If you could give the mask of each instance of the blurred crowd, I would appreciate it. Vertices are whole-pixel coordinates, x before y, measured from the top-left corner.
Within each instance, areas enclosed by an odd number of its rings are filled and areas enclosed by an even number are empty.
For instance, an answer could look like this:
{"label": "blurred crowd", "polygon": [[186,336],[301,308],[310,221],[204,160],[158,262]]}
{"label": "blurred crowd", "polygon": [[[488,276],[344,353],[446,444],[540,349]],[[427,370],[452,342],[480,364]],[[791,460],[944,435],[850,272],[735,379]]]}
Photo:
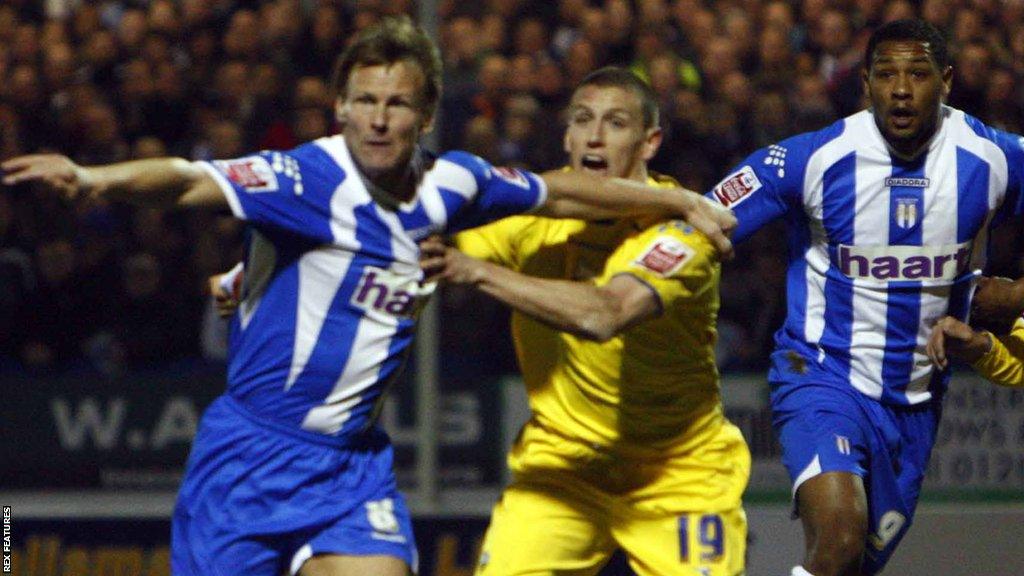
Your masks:
{"label": "blurred crowd", "polygon": [[[563,164],[561,114],[573,86],[593,69],[611,64],[629,67],[650,82],[661,102],[664,145],[650,166],[697,190],[706,190],[749,152],[801,131],[817,129],[864,106],[860,77],[864,46],[873,27],[888,20],[919,16],[949,34],[956,78],[948,103],[1016,134],[1024,129],[1024,0],[479,0],[436,0],[445,75],[437,148],[465,148],[495,163],[546,170]],[[172,154],[192,159],[229,158],[260,149],[283,149],[333,132],[332,96],[327,89],[334,59],[352,33],[391,13],[416,15],[418,7],[409,0],[5,0],[0,5],[0,160],[24,153],[59,151],[86,165]],[[123,206],[65,202],[24,187],[0,191],[0,368],[56,370],[85,366],[110,373],[193,357],[223,358],[223,332],[203,291],[205,278],[240,259],[241,227],[226,215],[127,209]],[[722,288],[720,364],[729,369],[762,368],[784,311],[784,249],[778,225],[741,247],[737,260],[726,267]],[[447,373],[496,373],[516,370],[509,347],[465,345],[507,339],[502,310],[473,293],[449,292],[443,302],[444,365]],[[1015,261],[1002,264],[1007,274],[1019,275]]]}

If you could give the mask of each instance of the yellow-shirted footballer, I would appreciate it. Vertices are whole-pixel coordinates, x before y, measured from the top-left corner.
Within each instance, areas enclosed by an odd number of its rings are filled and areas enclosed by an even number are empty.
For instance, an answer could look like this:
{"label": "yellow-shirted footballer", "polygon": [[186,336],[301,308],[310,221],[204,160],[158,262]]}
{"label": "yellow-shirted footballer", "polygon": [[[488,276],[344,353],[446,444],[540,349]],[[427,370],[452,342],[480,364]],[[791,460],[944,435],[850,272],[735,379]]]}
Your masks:
{"label": "yellow-shirted footballer", "polygon": [[[680,220],[647,224],[628,219],[597,223],[517,216],[457,236],[460,252],[430,240],[423,245],[425,267],[447,282],[471,284],[512,307],[514,339],[533,415],[523,428],[508,458],[514,479],[494,509],[476,573],[481,576],[595,574],[617,548],[624,550],[634,571],[641,575],[732,576],[743,574],[747,528],[741,500],[749,475],[750,454],[738,429],[724,418],[714,356],[720,267],[717,254],[707,238]],[[675,181],[647,174],[646,163],[660,145],[656,102],[648,87],[626,70],[606,67],[585,79],[571,100],[565,144],[572,168],[671,187]]]}

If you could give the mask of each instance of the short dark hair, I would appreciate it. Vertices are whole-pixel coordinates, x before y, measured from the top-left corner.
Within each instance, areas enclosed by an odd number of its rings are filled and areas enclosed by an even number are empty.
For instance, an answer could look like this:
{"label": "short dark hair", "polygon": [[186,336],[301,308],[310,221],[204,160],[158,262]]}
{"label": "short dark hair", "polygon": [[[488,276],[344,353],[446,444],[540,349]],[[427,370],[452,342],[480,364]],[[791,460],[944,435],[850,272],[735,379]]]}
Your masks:
{"label": "short dark hair", "polygon": [[421,28],[413,23],[407,16],[383,18],[380,22],[361,31],[339,57],[336,63],[331,86],[338,96],[345,96],[350,75],[355,68],[368,66],[389,65],[404,61],[408,61],[425,75],[425,110],[432,115],[440,99],[442,87],[442,62],[437,46]]}
{"label": "short dark hair", "polygon": [[933,60],[940,70],[945,70],[949,65],[949,54],[946,40],[943,34],[933,25],[923,20],[915,19],[905,19],[888,22],[875,30],[870,37],[865,53],[864,68],[871,69],[874,53],[879,43],[890,41],[918,41],[928,44]]}
{"label": "short dark hair", "polygon": [[659,125],[659,114],[658,99],[652,88],[643,80],[629,69],[612,66],[606,66],[588,74],[574,91],[578,91],[586,86],[615,87],[631,91],[639,97],[640,101],[644,128],[648,129]]}

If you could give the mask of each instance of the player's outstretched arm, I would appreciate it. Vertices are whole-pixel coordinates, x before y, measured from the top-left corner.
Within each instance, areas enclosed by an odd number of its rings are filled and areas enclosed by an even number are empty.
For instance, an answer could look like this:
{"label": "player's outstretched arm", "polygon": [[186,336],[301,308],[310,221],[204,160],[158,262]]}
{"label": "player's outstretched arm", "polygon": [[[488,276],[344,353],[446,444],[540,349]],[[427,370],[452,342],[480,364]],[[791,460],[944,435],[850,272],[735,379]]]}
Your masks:
{"label": "player's outstretched arm", "polygon": [[587,339],[603,342],[635,324],[658,315],[661,309],[658,299],[649,288],[630,275],[615,276],[609,283],[599,287],[588,283],[531,277],[491,263],[472,258],[451,247],[447,247],[440,239],[432,238],[421,243],[421,264],[428,279],[473,286],[516,310],[552,327]]}
{"label": "player's outstretched arm", "polygon": [[1008,332],[1017,318],[1024,314],[1024,277],[1015,281],[1006,278],[996,277],[981,277],[978,281],[978,286],[972,298],[971,305],[971,325],[991,330],[997,334],[1004,334]]}
{"label": "player's outstretched arm", "polygon": [[992,339],[990,333],[983,331],[976,331],[966,324],[950,316],[946,316],[936,323],[929,338],[926,348],[929,357],[935,366],[941,369],[947,369],[950,357],[967,363],[974,363],[992,349]]}
{"label": "player's outstretched arm", "polygon": [[988,332],[975,330],[966,324],[951,317],[944,317],[936,324],[930,337],[927,348],[929,356],[936,365],[943,368],[948,364],[948,358],[953,358],[969,363],[976,372],[995,384],[1010,387],[1024,387],[1024,320],[1018,320],[1009,334],[1002,336],[995,336]]}
{"label": "player's outstretched arm", "polygon": [[191,162],[180,158],[151,159],[88,167],[80,166],[65,156],[54,154],[39,154],[17,157],[6,161],[1,165],[4,185],[14,185],[27,182],[37,182],[72,199],[83,197],[127,202],[136,205],[159,207],[184,206],[195,206],[215,208],[227,207],[227,201],[212,177]]}
{"label": "player's outstretched arm", "polygon": [[724,259],[730,258],[734,252],[728,235],[735,229],[737,221],[731,210],[692,191],[682,188],[667,189],[651,187],[635,181],[619,178],[606,178],[575,171],[551,171],[541,175],[548,189],[548,200],[535,212],[540,215],[560,218],[597,219],[646,216],[662,218],[675,218],[680,217],[705,234],[713,243]]}

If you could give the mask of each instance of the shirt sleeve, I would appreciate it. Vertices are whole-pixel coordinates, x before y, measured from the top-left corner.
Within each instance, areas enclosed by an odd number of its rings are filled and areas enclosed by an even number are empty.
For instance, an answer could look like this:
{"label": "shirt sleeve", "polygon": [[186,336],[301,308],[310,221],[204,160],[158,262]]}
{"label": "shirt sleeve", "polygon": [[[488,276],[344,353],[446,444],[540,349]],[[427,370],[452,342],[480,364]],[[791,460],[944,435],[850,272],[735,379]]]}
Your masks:
{"label": "shirt sleeve", "polygon": [[719,264],[716,251],[708,239],[684,221],[674,220],[650,227],[622,243],[610,257],[604,273],[597,284],[602,285],[621,274],[632,275],[647,285],[657,296],[663,309],[670,308],[675,301],[703,296],[708,290],[716,290],[719,276]]}
{"label": "shirt sleeve", "polygon": [[490,262],[513,269],[518,269],[518,240],[522,238],[524,229],[536,218],[531,216],[513,216],[479,227],[458,233],[455,238],[458,249],[471,257]]}
{"label": "shirt sleeve", "polygon": [[988,128],[992,132],[994,140],[1006,156],[1007,166],[1007,187],[1005,200],[993,220],[993,227],[1024,214],[1024,137],[992,128]]}
{"label": "shirt sleeve", "polygon": [[812,134],[803,134],[759,150],[750,155],[711,190],[706,196],[733,210],[738,220],[738,226],[732,237],[734,242],[742,242],[764,225],[791,210],[800,209],[804,176],[811,146]]}
{"label": "shirt sleeve", "polygon": [[971,366],[981,375],[995,384],[1002,386],[1015,387],[1024,387],[1024,320],[1018,319],[1009,334],[1002,336],[992,336],[992,349]]}
{"label": "shirt sleeve", "polygon": [[319,173],[303,155],[300,148],[289,152],[264,152],[235,159],[197,162],[219,185],[236,217],[260,227],[282,230],[306,238],[321,242],[332,242],[331,225],[330,197],[343,178],[340,173],[333,175]]}
{"label": "shirt sleeve", "polygon": [[435,165],[435,175],[443,196],[456,199],[445,203],[449,209],[449,230],[454,232],[482,225],[508,216],[528,212],[540,206],[546,201],[547,187],[539,175],[519,169],[493,166],[481,158],[466,152],[455,151],[444,154]]}

